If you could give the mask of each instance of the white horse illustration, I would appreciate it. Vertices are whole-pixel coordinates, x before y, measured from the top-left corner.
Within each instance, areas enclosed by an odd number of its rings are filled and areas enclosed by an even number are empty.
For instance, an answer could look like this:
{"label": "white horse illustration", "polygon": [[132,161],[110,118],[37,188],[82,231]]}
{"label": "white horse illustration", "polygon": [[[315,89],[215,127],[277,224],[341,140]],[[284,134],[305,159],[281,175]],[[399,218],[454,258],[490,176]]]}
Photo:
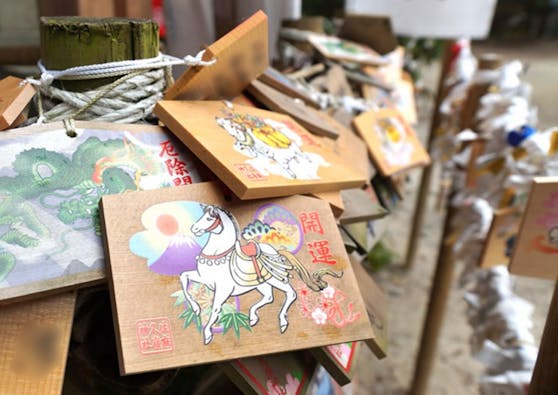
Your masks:
{"label": "white horse illustration", "polygon": [[215,121],[235,139],[234,147],[238,152],[251,158],[246,161],[265,175],[270,173],[282,176],[288,179],[300,179],[307,180],[320,178],[318,172],[321,166],[327,167],[331,165],[319,154],[302,151],[302,139],[295,132],[291,130],[283,123],[269,119],[260,120],[277,133],[289,139],[290,143],[286,146],[270,146],[256,136],[250,126],[244,124],[233,118],[227,117],[217,117]]}
{"label": "white horse illustration", "polygon": [[198,317],[201,311],[199,304],[187,291],[191,281],[203,284],[214,292],[211,312],[208,320],[203,329],[204,343],[208,344],[213,340],[212,327],[218,321],[222,306],[230,296],[242,295],[255,289],[262,295],[261,299],[250,307],[249,312],[250,325],[255,326],[259,319],[258,314],[259,308],[274,301],[273,287],[285,292],[285,298],[279,313],[279,326],[282,334],[288,327],[287,311],[298,296],[288,280],[293,276],[288,272],[294,269],[307,286],[314,291],[319,291],[327,287],[327,283],[321,277],[327,274],[338,278],[343,275],[328,269],[318,270],[311,275],[301,263],[289,251],[276,249],[270,244],[251,241],[244,246],[240,245],[238,227],[234,218],[230,213],[216,206],[205,206],[203,215],[191,226],[192,233],[198,237],[209,232],[209,238],[197,258],[197,270],[183,272],[180,276],[183,291],[186,299]]}

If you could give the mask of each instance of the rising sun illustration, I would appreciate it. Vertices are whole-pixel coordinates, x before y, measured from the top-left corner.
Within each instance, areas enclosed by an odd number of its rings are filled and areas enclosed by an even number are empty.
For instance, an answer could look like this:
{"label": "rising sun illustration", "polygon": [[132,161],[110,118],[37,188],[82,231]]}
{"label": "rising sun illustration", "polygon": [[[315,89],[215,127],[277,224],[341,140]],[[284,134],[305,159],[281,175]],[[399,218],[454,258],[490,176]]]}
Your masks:
{"label": "rising sun illustration", "polygon": [[169,214],[162,214],[157,217],[156,221],[156,225],[158,229],[162,234],[166,236],[170,236],[174,235],[178,232],[179,228],[179,224],[175,217]]}

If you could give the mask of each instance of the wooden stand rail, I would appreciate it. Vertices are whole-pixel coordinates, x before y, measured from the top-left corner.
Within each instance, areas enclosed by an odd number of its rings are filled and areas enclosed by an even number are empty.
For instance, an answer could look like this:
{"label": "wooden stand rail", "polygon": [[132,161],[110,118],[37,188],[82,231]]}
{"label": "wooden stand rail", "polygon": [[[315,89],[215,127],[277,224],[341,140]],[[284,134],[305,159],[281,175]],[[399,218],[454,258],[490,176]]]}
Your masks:
{"label": "wooden stand rail", "polygon": [[450,208],[446,215],[443,232],[444,238],[441,243],[437,260],[435,273],[433,278],[427,311],[424,320],[423,329],[418,354],[416,359],[414,375],[410,390],[410,395],[419,395],[426,394],[428,382],[432,369],[435,358],[438,340],[442,326],[449,294],[451,289],[454,269],[454,263],[452,257],[452,241],[446,237],[450,234],[452,218],[454,214],[454,209]]}
{"label": "wooden stand rail", "polygon": [[[424,214],[426,209],[429,191],[431,182],[433,165],[432,164],[423,169],[419,185],[419,189],[417,201],[415,208],[407,252],[405,260],[405,268],[410,269],[415,262],[418,248],[418,242],[420,238],[420,232],[424,224]],[[431,151],[436,132],[440,124],[440,118],[439,107],[445,95],[444,82],[446,79],[449,68],[451,57],[451,47],[455,41],[445,41],[444,46],[444,51],[437,89],[437,94],[433,109],[433,115],[427,140],[427,151]]]}
{"label": "wooden stand rail", "polygon": [[541,341],[539,347],[539,351],[528,393],[530,395],[550,395],[558,393],[558,339],[557,335],[558,331],[558,282],[554,292]]}

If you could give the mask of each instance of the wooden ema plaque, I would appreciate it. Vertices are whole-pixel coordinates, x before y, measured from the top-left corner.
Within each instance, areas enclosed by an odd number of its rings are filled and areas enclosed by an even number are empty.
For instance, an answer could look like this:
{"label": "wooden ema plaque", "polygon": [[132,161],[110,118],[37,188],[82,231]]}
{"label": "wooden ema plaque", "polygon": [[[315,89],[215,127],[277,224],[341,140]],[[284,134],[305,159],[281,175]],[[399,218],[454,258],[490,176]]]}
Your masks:
{"label": "wooden ema plaque", "polygon": [[101,201],[106,252],[110,267],[110,282],[121,372],[127,374],[269,354],[373,338],[373,332],[349,261],[329,206],[321,200],[300,196],[254,202],[226,201],[216,183],[204,183],[181,188],[107,196]]}
{"label": "wooden ema plaque", "polygon": [[428,154],[421,144],[415,132],[397,110],[393,109],[380,109],[366,112],[354,118],[353,123],[355,128],[365,141],[376,167],[383,176],[391,176],[399,172],[418,166],[425,166],[430,164],[430,159]]}
{"label": "wooden ema plaque", "polygon": [[292,98],[265,84],[259,81],[255,80],[250,83],[247,89],[252,96],[270,110],[291,116],[296,121],[309,131],[316,135],[328,137],[336,140],[339,136],[338,132],[333,128],[331,124],[325,121],[318,110],[307,106],[303,103],[297,103]]}
{"label": "wooden ema plaque", "polygon": [[288,77],[282,73],[273,68],[269,67],[257,78],[262,82],[291,97],[302,100],[307,105],[320,110],[320,104],[310,97],[305,91],[298,87],[296,83]]}
{"label": "wooden ema plaque", "polygon": [[415,87],[411,76],[407,72],[403,72],[401,81],[395,85],[395,104],[399,110],[408,122],[413,125],[416,125],[418,121],[418,116],[415,98]]}
{"label": "wooden ema plaque", "polygon": [[376,283],[371,275],[365,268],[361,262],[361,258],[354,254],[350,254],[350,258],[351,264],[357,280],[359,288],[363,297],[370,321],[374,330],[374,338],[370,339],[365,342],[377,358],[383,358],[387,355],[388,343],[387,306],[386,296]]}
{"label": "wooden ema plaque", "polygon": [[[363,97],[376,103],[379,107],[392,108],[396,108],[410,125],[415,125],[418,121],[418,117],[415,99],[414,84],[405,77],[393,84],[393,90],[390,92],[376,87],[368,86],[363,86],[362,89]],[[404,76],[408,76],[405,72]]]}
{"label": "wooden ema plaque", "polygon": [[341,39],[337,37],[324,35],[312,34],[309,38],[310,43],[325,57],[333,60],[344,61],[377,66],[387,64],[387,60],[381,56],[375,51],[368,47],[351,41]]}
{"label": "wooden ema plaque", "polygon": [[404,47],[399,46],[385,57],[389,59],[389,63],[378,67],[372,66],[366,66],[362,67],[362,70],[365,74],[378,79],[386,86],[391,86],[389,90],[393,89],[393,86],[403,78],[403,70],[405,51]]}
{"label": "wooden ema plaque", "polygon": [[343,213],[339,217],[339,223],[343,225],[354,223],[363,222],[381,218],[387,215],[388,211],[381,205],[373,189],[369,185],[367,189],[354,188],[340,191],[344,207]]}
{"label": "wooden ema plaque", "polygon": [[[343,201],[341,195],[339,191],[332,191],[328,192],[321,192],[308,195],[310,196],[325,200],[329,203],[333,213],[335,217],[339,217],[344,209]],[[235,97],[232,101],[235,104],[243,105],[251,107],[256,107],[256,105],[244,95]],[[316,113],[320,114],[319,112]]]}
{"label": "wooden ema plaque", "polygon": [[[315,134],[336,138],[340,135],[335,131],[335,126],[326,119],[328,116],[312,108],[306,106],[302,103],[296,103],[293,99],[261,82],[254,80],[248,88],[248,92],[260,102],[270,109],[293,116],[293,118]],[[329,367],[332,375],[336,375],[340,381],[345,383],[347,379],[350,380],[351,372],[347,366],[343,367],[343,360],[345,348],[337,349],[334,345],[332,349],[325,347],[316,349],[316,357],[320,357],[322,364]],[[309,195],[324,200],[329,204],[334,216],[337,218],[343,213],[344,207],[343,197],[339,191],[332,191],[313,194]],[[242,104],[255,107],[253,103],[249,101],[242,103],[243,99],[236,97],[236,104]],[[285,367],[275,366],[277,361],[271,360],[269,364],[270,369],[285,369]],[[254,380],[248,380],[248,384],[254,385]],[[255,389],[262,389],[257,385]],[[277,389],[285,387],[277,386]],[[337,350],[337,354],[332,353]],[[288,390],[294,390],[293,387]]]}
{"label": "wooden ema plaque", "polygon": [[47,297],[39,300],[15,303],[9,306],[3,306],[0,310],[0,345],[2,352],[0,356],[0,394],[48,394],[57,395],[61,393],[63,382],[73,317],[75,300],[75,292]]}
{"label": "wooden ema plaque", "polygon": [[[339,191],[332,191],[328,192],[321,192],[308,195],[310,196],[325,200],[329,203],[333,213],[335,217],[339,217],[344,209],[343,201],[341,195]],[[256,107],[254,103],[245,96],[241,95],[236,97],[231,101],[235,104],[243,105],[251,107]],[[320,114],[319,112],[316,113]]]}
{"label": "wooden ema plaque", "polygon": [[179,99],[186,100],[202,100],[229,99],[239,95],[249,83],[260,75],[268,66],[268,23],[267,16],[262,11],[258,11],[244,22],[204,50],[203,60],[208,61],[216,58],[214,65],[189,67],[183,74],[167,91],[164,96],[165,100]]}
{"label": "wooden ema plaque", "polygon": [[338,228],[344,244],[346,250],[349,254],[359,249],[356,243],[352,240],[344,229],[340,226]]}
{"label": "wooden ema plaque", "polygon": [[355,172],[319,140],[290,118],[284,115],[254,108],[237,105],[230,106],[220,101],[159,101],[154,109],[155,113],[192,151],[203,162],[241,199],[265,198],[289,195],[332,191],[364,185],[365,178]]}
{"label": "wooden ema plaque", "polygon": [[340,191],[332,191],[330,192],[325,192],[310,194],[309,196],[317,198],[324,200],[329,204],[334,216],[337,218],[342,215],[345,207],[342,196]]}
{"label": "wooden ema plaque", "polygon": [[251,98],[250,98],[243,94],[242,94],[233,98],[231,101],[233,105],[241,105],[251,107],[256,107],[256,105]]}
{"label": "wooden ema plaque", "polygon": [[521,223],[509,267],[510,272],[514,274],[555,280],[558,276],[558,177],[536,177],[533,182],[527,205]]}
{"label": "wooden ema plaque", "polygon": [[388,210],[388,212],[393,210],[401,199],[400,194],[395,185],[391,177],[384,177],[380,174],[376,174],[371,181],[371,186],[375,193],[381,205]]}
{"label": "wooden ema plaque", "polygon": [[356,247],[356,251],[361,255],[366,254],[369,250],[369,239],[368,235],[369,231],[369,223],[363,222],[354,223],[345,225],[340,225],[340,229],[342,229],[345,235],[353,242]]}
{"label": "wooden ema plaque", "polygon": [[486,239],[478,266],[484,269],[490,268],[499,265],[508,265],[517,236],[522,215],[521,211],[516,207],[510,207],[495,211],[491,225]]}
{"label": "wooden ema plaque", "polygon": [[101,243],[98,201],[102,195],[188,184],[200,180],[191,154],[166,129],[149,125],[121,125],[105,123],[76,122],[76,137],[69,137],[61,122],[18,129],[0,136],[1,157],[0,162],[1,216],[4,222],[0,234],[0,303],[16,298],[93,283],[104,279],[104,255]]}
{"label": "wooden ema plaque", "polygon": [[360,350],[361,342],[348,342],[344,343],[317,348],[310,350],[316,359],[327,371],[340,386],[350,383],[355,373],[356,360],[357,354]]}
{"label": "wooden ema plaque", "polygon": [[325,145],[337,155],[344,164],[351,165],[358,174],[362,175],[365,179],[369,180],[374,176],[375,171],[370,161],[367,147],[363,140],[350,129],[344,126],[334,118],[324,113],[321,115],[336,131],[339,135],[338,139],[334,140],[327,138],[322,138],[321,142]]}
{"label": "wooden ema plaque", "polygon": [[397,108],[396,104],[391,96],[390,92],[374,86],[363,84],[361,87],[361,91],[362,97],[366,100],[374,102],[378,107],[383,108]]}
{"label": "wooden ema plaque", "polygon": [[323,92],[324,91],[334,96],[340,97],[344,96],[355,97],[343,67],[337,64],[331,64],[325,74],[318,76],[312,80],[311,85],[316,89]]}
{"label": "wooden ema plaque", "polygon": [[374,49],[383,55],[387,54],[393,51],[397,48],[397,38],[394,33],[391,24],[391,20],[389,16],[383,15],[352,15],[350,14],[345,16],[342,26],[338,34],[340,38],[346,39],[362,43]]}
{"label": "wooden ema plaque", "polygon": [[263,395],[273,395],[277,394],[294,395],[302,395],[307,392],[308,386],[316,368],[316,362],[306,354],[302,352],[291,352],[239,359],[220,365],[221,368],[234,383],[241,389],[244,394]]}
{"label": "wooden ema plaque", "polygon": [[35,89],[31,85],[16,77],[8,76],[0,81],[0,131],[8,128],[15,123],[19,116],[35,94]]}

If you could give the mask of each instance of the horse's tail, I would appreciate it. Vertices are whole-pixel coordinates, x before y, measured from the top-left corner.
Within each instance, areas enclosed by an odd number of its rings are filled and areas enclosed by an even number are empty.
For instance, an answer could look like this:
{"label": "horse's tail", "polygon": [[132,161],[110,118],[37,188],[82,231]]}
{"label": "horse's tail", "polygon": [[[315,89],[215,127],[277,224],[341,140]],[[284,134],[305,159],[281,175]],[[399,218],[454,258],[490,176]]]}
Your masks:
{"label": "horse's tail", "polygon": [[283,250],[279,253],[287,258],[293,266],[293,268],[296,272],[302,281],[312,290],[317,292],[322,290],[326,288],[329,284],[321,278],[326,275],[329,275],[335,278],[341,278],[344,272],[337,272],[333,270],[329,269],[320,269],[310,274],[308,270],[304,266],[293,254],[287,251]]}

